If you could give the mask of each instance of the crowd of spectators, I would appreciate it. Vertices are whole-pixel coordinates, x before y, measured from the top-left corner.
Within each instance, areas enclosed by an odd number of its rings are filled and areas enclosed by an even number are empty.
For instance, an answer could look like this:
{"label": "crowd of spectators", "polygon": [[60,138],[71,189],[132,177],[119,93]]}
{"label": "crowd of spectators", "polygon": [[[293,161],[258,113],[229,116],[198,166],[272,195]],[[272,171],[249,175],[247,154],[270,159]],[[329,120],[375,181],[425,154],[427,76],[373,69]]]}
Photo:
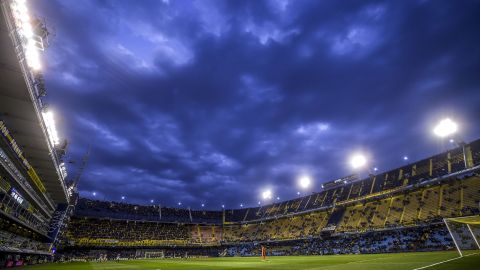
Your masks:
{"label": "crowd of spectators", "polygon": [[33,227],[42,233],[46,233],[48,230],[48,222],[40,215],[36,213],[36,209],[34,212],[33,208],[29,209],[26,208],[15,200],[13,197],[8,194],[2,189],[0,189],[0,211],[28,225]]}
{"label": "crowd of spectators", "polygon": [[30,238],[23,237],[6,231],[0,231],[0,252],[28,252],[32,253],[41,252],[47,253],[49,248],[48,244],[43,243]]}
{"label": "crowd of spectators", "polygon": [[348,233],[326,234],[316,237],[310,237],[303,239],[280,241],[250,241],[250,242],[203,247],[169,247],[149,249],[141,248],[93,248],[89,249],[68,247],[56,259],[65,261],[76,260],[103,260],[136,259],[140,258],[199,257],[206,256],[210,257],[221,256],[260,256],[261,249],[260,245],[267,246],[267,255],[271,256],[282,255],[319,255],[352,254],[386,253],[401,252],[449,250],[454,249],[454,244],[447,229],[443,223],[424,226],[359,233]]}
{"label": "crowd of spectators", "polygon": [[184,243],[190,238],[190,232],[188,227],[182,224],[153,222],[149,221],[133,221],[102,219],[77,217],[73,217],[70,221],[69,228],[67,232],[67,237],[73,245],[77,244],[93,246],[100,246],[104,245],[111,246],[128,246],[143,245],[147,246],[151,245]]}
{"label": "crowd of spectators", "polygon": [[[296,240],[263,242],[262,245],[268,246],[268,255],[323,255],[346,254],[388,253],[395,252],[422,251],[431,251],[453,249],[453,243],[447,230],[442,223],[423,227],[415,227],[400,229],[394,229],[362,233],[327,235],[321,237]],[[228,249],[228,256],[260,256],[259,243],[251,242],[243,244],[230,246]]]}
{"label": "crowd of spectators", "polygon": [[287,217],[254,223],[230,225],[224,227],[223,242],[238,242],[255,241],[278,240],[298,239],[315,236],[319,236],[326,225],[330,214],[326,211],[319,211],[301,215]]}

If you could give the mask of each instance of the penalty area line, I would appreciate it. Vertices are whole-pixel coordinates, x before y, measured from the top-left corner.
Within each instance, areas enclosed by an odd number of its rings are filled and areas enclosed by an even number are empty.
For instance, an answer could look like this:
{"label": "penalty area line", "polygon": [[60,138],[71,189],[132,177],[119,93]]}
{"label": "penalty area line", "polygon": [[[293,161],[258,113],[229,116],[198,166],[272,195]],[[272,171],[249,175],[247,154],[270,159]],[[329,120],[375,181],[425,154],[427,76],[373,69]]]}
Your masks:
{"label": "penalty area line", "polygon": [[459,259],[465,257],[471,256],[472,255],[476,255],[480,253],[472,253],[474,254],[469,254],[464,256],[460,256],[455,258],[450,259],[439,262],[425,266],[413,269],[411,270],[419,270],[428,268],[434,266],[444,263]]}

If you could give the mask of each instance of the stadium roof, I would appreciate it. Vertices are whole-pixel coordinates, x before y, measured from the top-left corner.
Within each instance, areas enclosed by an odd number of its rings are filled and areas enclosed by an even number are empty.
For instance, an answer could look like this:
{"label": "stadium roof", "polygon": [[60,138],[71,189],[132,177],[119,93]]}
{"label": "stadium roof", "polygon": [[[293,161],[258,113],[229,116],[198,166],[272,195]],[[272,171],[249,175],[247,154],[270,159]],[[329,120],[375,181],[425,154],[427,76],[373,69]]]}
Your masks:
{"label": "stadium roof", "polygon": [[0,86],[0,117],[5,121],[10,132],[19,146],[21,147],[25,157],[39,175],[41,180],[47,191],[56,203],[63,203],[67,202],[67,191],[60,175],[58,161],[53,153],[54,150],[49,143],[45,124],[42,119],[41,110],[32,91],[29,90],[26,79],[27,74],[23,71],[17,56],[16,49],[12,41],[5,16],[5,12],[1,12],[0,25],[0,81],[2,82]]}

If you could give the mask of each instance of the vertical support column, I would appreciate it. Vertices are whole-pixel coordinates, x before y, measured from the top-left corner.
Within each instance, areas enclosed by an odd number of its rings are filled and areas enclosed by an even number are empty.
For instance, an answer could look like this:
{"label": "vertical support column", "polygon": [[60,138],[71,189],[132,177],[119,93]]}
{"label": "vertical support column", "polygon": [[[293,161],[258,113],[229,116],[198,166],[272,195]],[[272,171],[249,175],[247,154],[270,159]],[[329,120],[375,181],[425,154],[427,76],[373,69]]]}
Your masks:
{"label": "vertical support column", "polygon": [[225,214],[225,209],[223,209],[222,214],[222,224],[225,224],[225,219],[226,221]]}
{"label": "vertical support column", "polygon": [[373,179],[370,191],[370,194],[372,194],[376,179],[376,176],[374,176]]}
{"label": "vertical support column", "polygon": [[451,167],[452,169],[451,158],[451,154],[449,151],[447,154],[447,170],[449,174],[452,172]]}
{"label": "vertical support column", "polygon": [[464,192],[463,183],[459,183],[460,187],[460,199],[459,214],[462,215],[464,204]]}
{"label": "vertical support column", "polygon": [[423,206],[420,206],[418,211],[417,216],[416,218],[419,219],[420,219],[420,218],[422,211],[423,208],[426,204],[424,202],[426,191],[427,193],[427,189],[424,189],[422,192],[420,204],[422,204],[423,202]]}
{"label": "vertical support column", "polygon": [[429,159],[429,176],[431,177],[433,174],[433,160],[431,159]]}
{"label": "vertical support column", "polygon": [[394,197],[392,197],[390,201],[390,202],[387,212],[384,222],[383,226],[385,226],[391,211],[391,208],[393,203]]}
{"label": "vertical support column", "polygon": [[442,204],[443,196],[443,191],[444,185],[441,185],[439,189],[439,197],[438,202],[437,215],[439,215],[440,217]]}
{"label": "vertical support column", "polygon": [[449,232],[456,247],[458,252],[459,252],[461,258],[462,256],[463,258],[463,253],[462,253],[454,236],[452,233],[452,232],[448,224],[447,219],[444,218],[443,220],[447,228],[447,229]]}
{"label": "vertical support column", "polygon": [[350,199],[351,192],[353,188],[354,184],[351,184],[347,198],[347,200]]}
{"label": "vertical support column", "polygon": [[473,167],[473,160],[471,148],[472,147],[465,145],[462,146],[464,156],[465,168],[466,169]]}

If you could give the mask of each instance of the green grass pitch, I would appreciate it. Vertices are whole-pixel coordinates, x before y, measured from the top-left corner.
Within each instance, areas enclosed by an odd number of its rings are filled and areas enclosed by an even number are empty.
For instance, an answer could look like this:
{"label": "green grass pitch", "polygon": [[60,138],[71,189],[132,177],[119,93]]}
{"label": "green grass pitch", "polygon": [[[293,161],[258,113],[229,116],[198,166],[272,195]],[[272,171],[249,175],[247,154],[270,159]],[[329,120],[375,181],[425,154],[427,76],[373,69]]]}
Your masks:
{"label": "green grass pitch", "polygon": [[[238,258],[216,258],[194,259],[148,259],[113,262],[96,262],[47,264],[43,265],[29,266],[23,269],[30,270],[112,270],[134,269],[171,270],[175,269],[190,270],[227,270],[231,269],[252,270],[262,269],[277,270],[315,270],[313,269],[326,270],[332,269],[341,270],[384,270],[388,269],[399,270],[411,270],[458,257],[456,252],[421,252],[415,253],[378,254],[370,255],[348,255],[314,256],[269,257],[267,261],[261,261],[258,257]],[[480,264],[480,255],[476,254],[425,268],[429,270],[438,270],[477,269]]]}

